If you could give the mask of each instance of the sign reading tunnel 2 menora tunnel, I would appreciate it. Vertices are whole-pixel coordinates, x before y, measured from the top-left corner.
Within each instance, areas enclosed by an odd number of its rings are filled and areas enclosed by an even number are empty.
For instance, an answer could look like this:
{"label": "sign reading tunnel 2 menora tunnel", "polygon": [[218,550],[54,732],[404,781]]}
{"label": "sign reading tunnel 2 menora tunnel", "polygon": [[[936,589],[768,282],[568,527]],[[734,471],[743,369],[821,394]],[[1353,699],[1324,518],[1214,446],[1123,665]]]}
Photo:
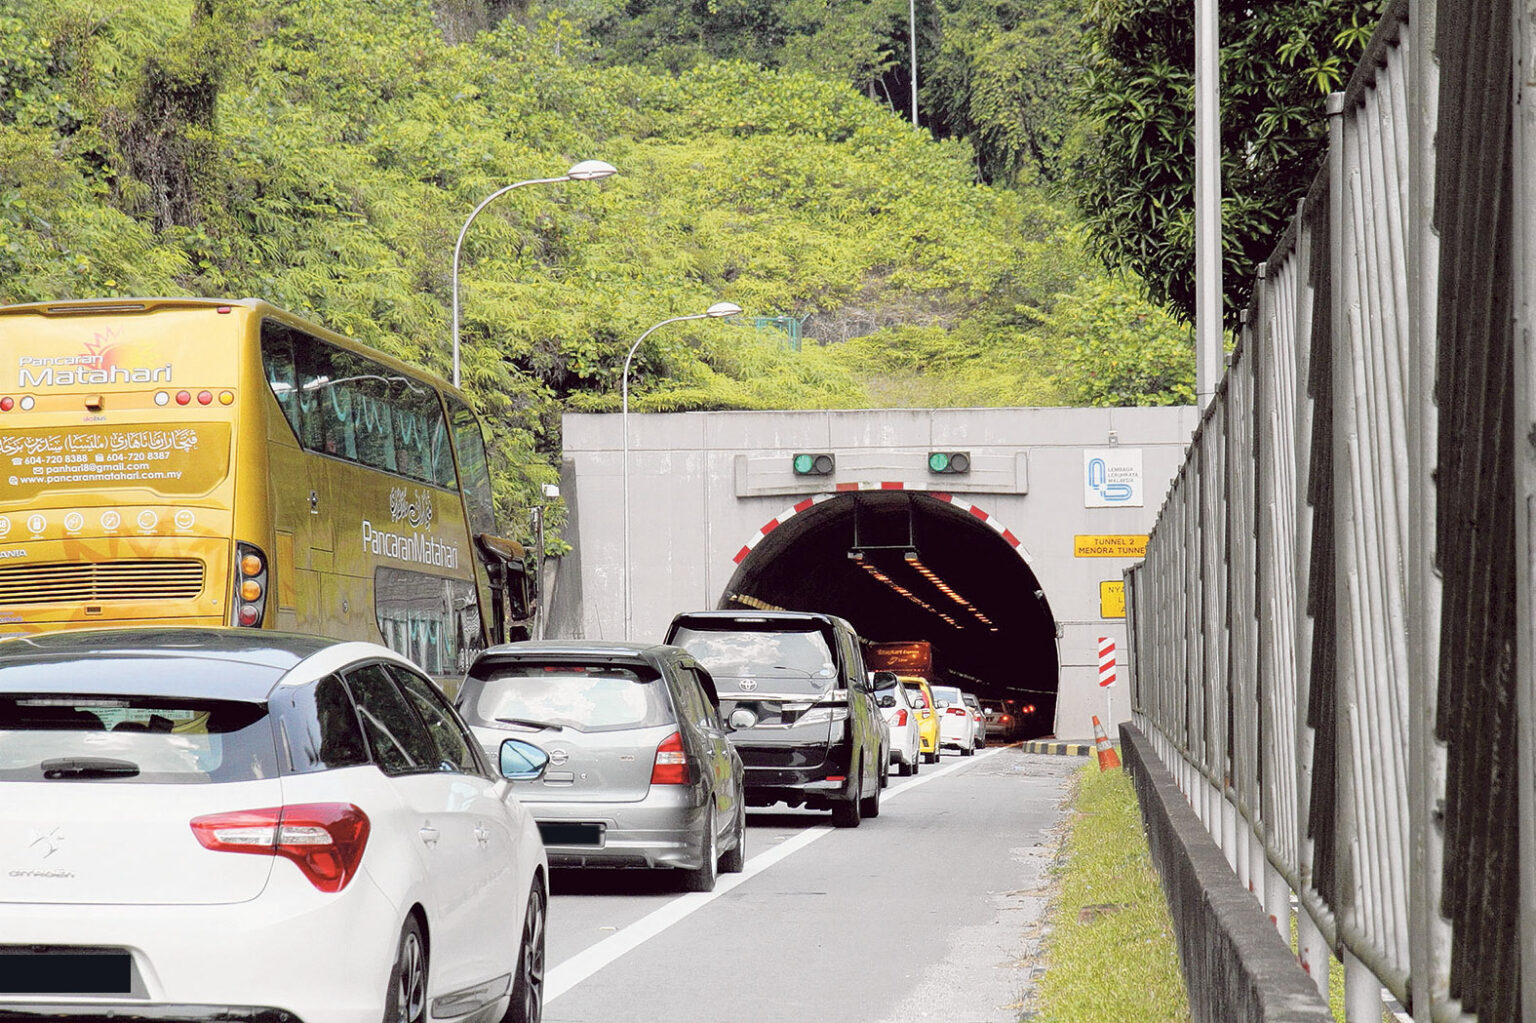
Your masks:
{"label": "sign reading tunnel 2 menora tunnel", "polygon": [[[1105,714],[1105,692],[1097,686],[1098,637],[1114,636],[1124,650],[1124,620],[1104,614],[1099,585],[1143,557],[1146,537],[1198,418],[1192,408],[811,411],[630,414],[627,458],[619,415],[566,415],[562,495],[568,506],[571,554],[550,566],[546,637],[659,641],[674,613],[712,608],[814,610],[843,616],[869,641],[928,640],[945,674],[984,699],[1015,698],[1038,707],[1031,732],[1074,740],[1092,736],[1092,714]],[[831,470],[814,476],[795,472],[794,457],[826,453]],[[933,451],[966,453],[966,472],[932,470]],[[1129,716],[1129,685],[1113,688],[1113,718]]]}

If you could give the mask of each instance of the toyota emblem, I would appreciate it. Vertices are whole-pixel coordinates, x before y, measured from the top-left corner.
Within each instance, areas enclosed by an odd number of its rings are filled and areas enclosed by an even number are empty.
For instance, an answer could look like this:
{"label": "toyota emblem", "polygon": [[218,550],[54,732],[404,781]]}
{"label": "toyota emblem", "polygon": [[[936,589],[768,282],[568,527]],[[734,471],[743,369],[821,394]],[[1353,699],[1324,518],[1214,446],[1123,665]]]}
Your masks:
{"label": "toyota emblem", "polygon": [[755,690],[758,684],[755,679],[747,678],[743,678],[738,681],[738,685],[741,690],[750,692]]}

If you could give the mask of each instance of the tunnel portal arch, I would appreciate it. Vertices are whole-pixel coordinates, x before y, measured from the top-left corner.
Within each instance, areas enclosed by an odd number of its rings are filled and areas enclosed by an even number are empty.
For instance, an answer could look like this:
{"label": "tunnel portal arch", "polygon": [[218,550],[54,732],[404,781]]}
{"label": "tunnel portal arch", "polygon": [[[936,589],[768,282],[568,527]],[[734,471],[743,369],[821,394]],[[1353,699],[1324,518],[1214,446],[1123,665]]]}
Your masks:
{"label": "tunnel portal arch", "polygon": [[735,555],[737,567],[716,605],[723,610],[749,608],[823,611],[845,617],[867,641],[927,640],[933,644],[938,669],[983,699],[1013,699],[1036,710],[1026,718],[1026,736],[1048,734],[1052,729],[1060,670],[1056,621],[1021,540],[986,511],[951,494],[908,490],[897,483],[809,496],[765,523]]}

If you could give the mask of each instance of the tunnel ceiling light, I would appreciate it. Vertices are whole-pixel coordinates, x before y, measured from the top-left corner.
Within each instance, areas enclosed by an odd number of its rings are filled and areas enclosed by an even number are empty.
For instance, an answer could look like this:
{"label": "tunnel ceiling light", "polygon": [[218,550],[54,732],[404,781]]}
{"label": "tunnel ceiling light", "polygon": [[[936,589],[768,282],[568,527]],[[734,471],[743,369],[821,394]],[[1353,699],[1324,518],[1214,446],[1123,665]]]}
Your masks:
{"label": "tunnel ceiling light", "polygon": [[969,473],[971,465],[970,453],[963,451],[935,451],[928,454],[928,468],[931,473],[938,474],[962,474]]}
{"label": "tunnel ceiling light", "polygon": [[766,602],[756,597],[746,594],[732,593],[729,598],[738,604],[760,610],[769,611],[786,611],[786,608]]}
{"label": "tunnel ceiling light", "polygon": [[903,556],[908,564],[941,592],[975,617],[980,623],[994,631],[998,631],[994,623],[971,602],[958,593],[924,564],[917,552],[908,552]]}
{"label": "tunnel ceiling light", "polygon": [[866,559],[861,553],[852,552],[849,557],[872,577],[908,600],[944,621],[954,628],[963,628],[954,618],[934,607],[892,579]]}
{"label": "tunnel ceiling light", "polygon": [[792,466],[794,474],[798,476],[813,476],[830,475],[835,471],[835,456],[829,453],[795,453],[792,459]]}

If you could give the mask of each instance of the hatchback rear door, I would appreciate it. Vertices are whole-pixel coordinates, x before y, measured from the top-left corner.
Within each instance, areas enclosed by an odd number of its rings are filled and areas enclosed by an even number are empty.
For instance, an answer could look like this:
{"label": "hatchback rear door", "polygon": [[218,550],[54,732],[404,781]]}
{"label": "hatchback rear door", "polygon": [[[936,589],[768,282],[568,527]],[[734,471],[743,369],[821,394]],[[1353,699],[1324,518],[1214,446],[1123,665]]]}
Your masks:
{"label": "hatchback rear door", "polygon": [[220,855],[203,848],[190,823],[198,817],[284,804],[273,731],[265,704],[165,697],[108,697],[53,692],[0,695],[0,874],[0,903],[209,905],[250,901],[262,892],[274,867],[273,857]]}
{"label": "hatchback rear door", "polygon": [[679,729],[664,685],[651,666],[639,663],[590,662],[544,659],[532,660],[499,659],[475,672],[484,682],[469,715],[479,742],[492,755],[503,739],[517,736],[540,746],[551,758],[543,778],[514,784],[520,796],[531,801],[588,802],[637,802],[648,796],[658,745]]}

